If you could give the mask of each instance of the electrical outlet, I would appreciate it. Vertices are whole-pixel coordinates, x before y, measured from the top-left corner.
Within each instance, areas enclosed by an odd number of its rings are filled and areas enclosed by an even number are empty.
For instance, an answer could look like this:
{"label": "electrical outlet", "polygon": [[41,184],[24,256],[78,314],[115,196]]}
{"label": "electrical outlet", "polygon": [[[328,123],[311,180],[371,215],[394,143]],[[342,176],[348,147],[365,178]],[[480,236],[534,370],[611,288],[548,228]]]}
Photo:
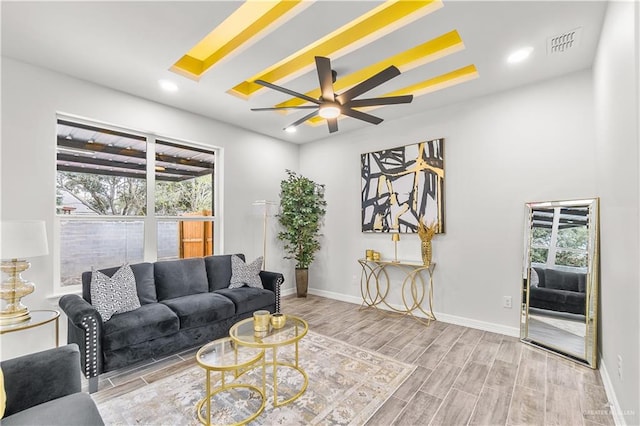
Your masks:
{"label": "electrical outlet", "polygon": [[506,308],[512,308],[512,297],[510,296],[504,296],[503,299],[503,307]]}
{"label": "electrical outlet", "polygon": [[618,355],[617,358],[618,363],[617,364],[618,371],[618,375],[621,381],[622,381],[623,375],[623,361],[621,355]]}

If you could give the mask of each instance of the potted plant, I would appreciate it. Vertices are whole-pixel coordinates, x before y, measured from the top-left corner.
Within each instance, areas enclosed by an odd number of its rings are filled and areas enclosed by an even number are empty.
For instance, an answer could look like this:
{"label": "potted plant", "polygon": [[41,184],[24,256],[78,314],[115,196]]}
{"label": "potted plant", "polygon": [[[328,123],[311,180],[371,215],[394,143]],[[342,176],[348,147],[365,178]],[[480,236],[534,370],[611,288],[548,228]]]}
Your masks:
{"label": "potted plant", "polygon": [[320,247],[319,232],[322,220],[326,212],[326,202],[324,198],[324,185],[318,184],[313,181],[290,170],[286,170],[287,178],[281,182],[280,205],[281,209],[277,217],[283,229],[278,235],[278,239],[284,242],[284,247],[287,253],[286,259],[296,259],[296,285],[298,297],[306,297],[308,285],[308,267],[313,262],[315,254]]}

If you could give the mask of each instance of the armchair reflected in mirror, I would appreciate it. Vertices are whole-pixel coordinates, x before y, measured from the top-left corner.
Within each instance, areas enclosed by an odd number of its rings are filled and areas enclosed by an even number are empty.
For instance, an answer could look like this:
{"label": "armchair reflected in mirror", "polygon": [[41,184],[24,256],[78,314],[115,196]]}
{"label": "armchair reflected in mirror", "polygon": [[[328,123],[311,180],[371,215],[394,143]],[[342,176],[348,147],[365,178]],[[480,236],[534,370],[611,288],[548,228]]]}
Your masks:
{"label": "armchair reflected in mirror", "polygon": [[597,369],[598,276],[599,256],[598,199],[527,203],[525,209],[525,225],[521,330],[521,341],[552,351],[580,363]]}

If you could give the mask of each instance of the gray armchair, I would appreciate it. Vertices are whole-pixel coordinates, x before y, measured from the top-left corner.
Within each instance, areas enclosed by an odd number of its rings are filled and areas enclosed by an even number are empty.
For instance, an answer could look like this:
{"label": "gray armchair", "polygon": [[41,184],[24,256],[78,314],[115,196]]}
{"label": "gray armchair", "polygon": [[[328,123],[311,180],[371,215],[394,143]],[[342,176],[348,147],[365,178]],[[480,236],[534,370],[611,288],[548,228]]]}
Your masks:
{"label": "gray armchair", "polygon": [[6,403],[5,416],[0,422],[3,426],[18,425],[30,425],[73,426],[105,425],[96,406],[88,393],[81,392],[80,352],[76,344],[64,346],[0,362],[3,373],[6,395]]}

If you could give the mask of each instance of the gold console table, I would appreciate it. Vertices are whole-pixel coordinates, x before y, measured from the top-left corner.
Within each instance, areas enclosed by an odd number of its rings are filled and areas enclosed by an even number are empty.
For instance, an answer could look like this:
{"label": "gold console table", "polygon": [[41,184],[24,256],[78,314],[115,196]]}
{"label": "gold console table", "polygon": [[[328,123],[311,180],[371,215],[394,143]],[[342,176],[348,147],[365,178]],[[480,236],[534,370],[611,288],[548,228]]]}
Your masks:
{"label": "gold console table", "polygon": [[[432,307],[433,297],[433,274],[436,264],[432,263],[429,267],[422,264],[402,261],[397,262],[389,261],[357,259],[362,268],[361,281],[361,292],[363,300],[363,306],[378,308],[383,305],[393,312],[409,315],[423,324],[425,322],[423,318],[418,317],[413,313],[420,312],[426,317],[426,325],[429,325],[431,320],[436,320]],[[396,269],[405,275],[401,287],[401,294],[404,308],[399,308],[388,303],[386,299],[392,284],[388,274],[390,269]],[[421,306],[426,296],[428,300],[428,311]],[[423,272],[428,274],[428,281],[425,280]]]}

